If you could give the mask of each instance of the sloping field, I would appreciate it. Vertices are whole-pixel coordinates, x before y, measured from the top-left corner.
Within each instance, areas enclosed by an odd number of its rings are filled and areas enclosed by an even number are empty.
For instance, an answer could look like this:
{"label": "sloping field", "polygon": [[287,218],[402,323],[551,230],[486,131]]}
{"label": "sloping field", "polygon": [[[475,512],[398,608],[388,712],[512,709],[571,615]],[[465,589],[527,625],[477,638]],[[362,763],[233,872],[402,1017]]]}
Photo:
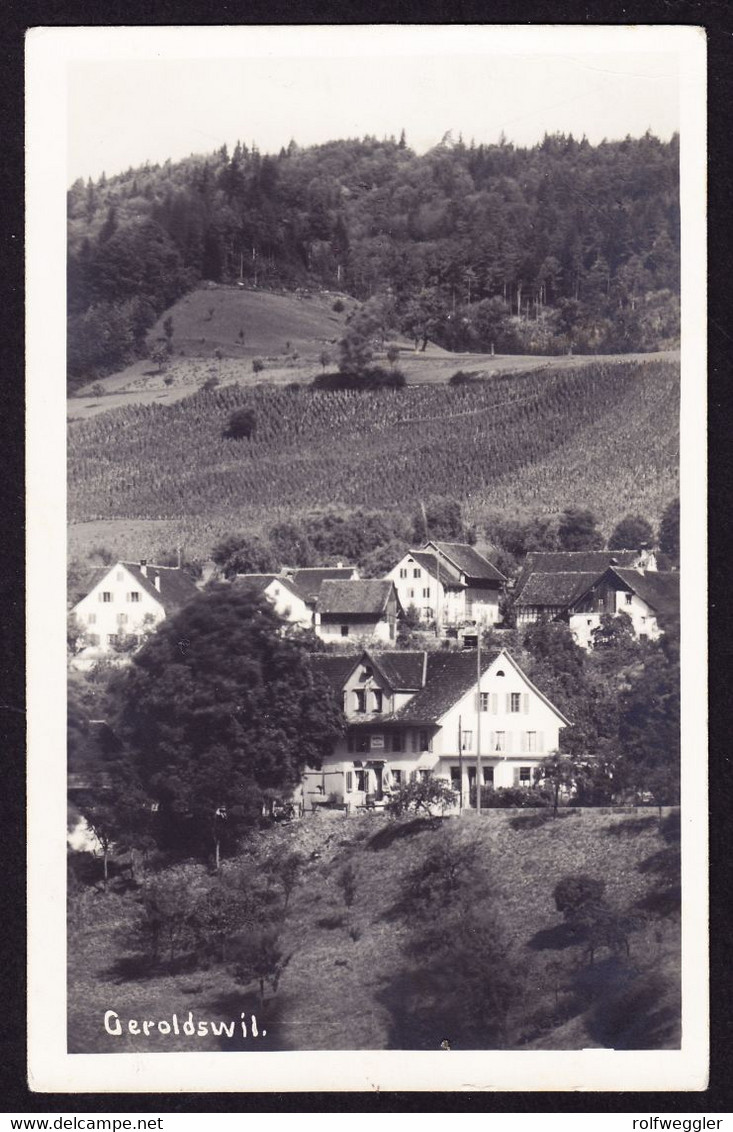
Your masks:
{"label": "sloping field", "polygon": [[[219,532],[324,506],[413,509],[417,500],[440,496],[460,499],[475,518],[490,510],[544,512],[575,504],[593,507],[606,530],[628,510],[641,511],[654,523],[677,490],[679,374],[673,363],[648,361],[509,375],[463,388],[433,385],[379,393],[317,392],[260,386],[247,390],[234,386],[204,391],[170,406],[135,406],[71,425],[69,445],[69,517],[74,524],[112,520],[165,520],[185,529],[189,553],[205,553]],[[243,405],[255,410],[256,437],[234,441],[224,435],[231,412]]]}
{"label": "sloping field", "polygon": [[[237,985],[226,965],[180,970],[141,968],[123,942],[122,930],[136,912],[135,894],[89,890],[73,899],[69,957],[69,1030],[71,1052],[113,1052],[221,1049],[439,1049],[444,1040],[461,1049],[461,1005],[452,1019],[439,1007],[429,1010],[431,992],[423,984],[430,957],[415,960],[408,948],[417,917],[409,909],[410,874],[440,838],[451,853],[475,845],[479,862],[479,891],[473,908],[500,926],[506,956],[517,978],[504,1048],[677,1048],[679,1044],[679,938],[678,843],[673,816],[660,823],[655,810],[627,813],[585,810],[544,819],[526,811],[488,811],[479,822],[474,814],[435,829],[424,822],[393,823],[382,816],[347,818],[335,812],[317,815],[266,835],[303,854],[307,863],[286,910],[282,939],[284,953],[291,955],[277,993],[260,1012],[254,987]],[[553,899],[553,888],[562,877],[582,872],[606,881],[606,897],[615,911],[633,916],[628,956],[615,958],[603,947],[590,968],[583,946],[568,938]],[[238,1020],[241,1012],[256,1011],[265,1039],[193,1038],[161,1034],[108,1036],[102,1018],[109,1006],[125,1018],[169,1019],[175,1010],[181,1020],[192,1010],[195,1019]],[[338,876],[346,864],[354,870],[354,900],[347,908]],[[444,912],[438,900],[427,918],[439,923]],[[487,963],[486,978],[496,973]]]}

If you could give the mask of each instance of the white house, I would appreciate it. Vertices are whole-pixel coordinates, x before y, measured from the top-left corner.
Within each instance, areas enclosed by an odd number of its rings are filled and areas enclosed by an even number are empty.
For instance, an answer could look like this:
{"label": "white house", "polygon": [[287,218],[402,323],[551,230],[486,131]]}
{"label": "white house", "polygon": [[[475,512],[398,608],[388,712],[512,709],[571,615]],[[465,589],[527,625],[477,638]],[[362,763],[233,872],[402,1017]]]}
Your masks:
{"label": "white house", "polygon": [[617,566],[625,568],[637,568],[647,571],[657,571],[656,553],[650,549],[642,548],[638,550],[631,549],[592,551],[531,551],[527,553],[523,566],[514,586],[514,597],[519,598],[531,574],[590,573],[598,577],[610,566]]}
{"label": "white house", "polygon": [[370,579],[366,580],[326,580],[321,584],[314,614],[314,630],[323,641],[342,641],[348,639],[395,642],[397,619],[402,611],[395,587],[389,580]]}
{"label": "white house", "polygon": [[138,563],[120,561],[97,571],[88,592],[72,609],[88,643],[73,661],[77,667],[86,667],[111,654],[122,644],[136,645],[145,632],[159,623],[168,615],[184,605],[199,592],[189,574],[179,567],[151,565],[143,559]]}
{"label": "white house", "polygon": [[629,617],[634,634],[640,640],[656,640],[664,633],[663,622],[679,617],[679,572],[648,571],[630,568],[611,567],[574,601],[568,609],[568,624],[577,642],[583,647],[593,647],[593,631],[598,627],[602,616],[624,614]]}
{"label": "white house", "polygon": [[304,628],[311,628],[313,621],[313,607],[304,594],[290,576],[274,574],[237,574],[235,583],[249,585],[258,592],[263,594],[273,606],[277,614],[286,621]]}
{"label": "white house", "polygon": [[476,651],[365,652],[355,656],[313,656],[314,667],[327,678],[342,703],[349,729],[319,770],[308,770],[303,784],[304,802],[307,810],[331,800],[352,808],[379,803],[415,775],[434,775],[453,785],[462,807],[470,804],[470,786],[475,786],[479,754],[484,785],[531,787],[535,769],[552,752],[558,750],[560,730],[570,722],[527,677],[507,651],[502,649],[482,653],[480,679]]}
{"label": "white house", "polygon": [[453,625],[467,620],[486,625],[495,624],[499,619],[499,596],[506,579],[495,566],[468,544],[430,541],[418,550],[409,550],[385,578],[394,582],[402,606],[406,609],[413,605],[418,610],[423,620]]}
{"label": "white house", "polygon": [[610,566],[601,573],[583,572],[532,573],[526,580],[515,604],[516,621],[519,627],[543,618],[566,621],[578,645],[586,649],[593,647],[593,633],[600,625],[602,616],[624,614],[629,616],[634,634],[641,639],[657,639],[663,631],[658,619],[677,616],[679,605],[679,573]]}

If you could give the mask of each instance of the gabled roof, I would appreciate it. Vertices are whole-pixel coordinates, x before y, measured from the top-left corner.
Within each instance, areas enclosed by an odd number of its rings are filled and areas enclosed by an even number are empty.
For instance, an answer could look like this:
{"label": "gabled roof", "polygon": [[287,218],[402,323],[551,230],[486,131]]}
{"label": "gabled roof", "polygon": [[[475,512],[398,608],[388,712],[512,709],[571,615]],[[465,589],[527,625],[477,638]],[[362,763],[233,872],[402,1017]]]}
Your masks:
{"label": "gabled roof", "polygon": [[460,573],[453,565],[444,561],[438,566],[439,558],[433,551],[419,550],[410,550],[404,557],[409,557],[434,578],[439,579],[444,586],[455,586],[461,589]]}
{"label": "gabled roof", "polygon": [[532,574],[564,573],[568,572],[583,573],[595,572],[598,577],[612,564],[626,567],[635,566],[640,557],[640,550],[604,550],[600,551],[528,551],[522,570],[517,579],[514,592],[517,597],[522,591],[527,581]]}
{"label": "gabled roof", "polygon": [[306,597],[293,580],[289,577],[278,574],[237,574],[235,578],[235,583],[246,584],[253,586],[260,593],[264,593],[274,581],[281,585],[301,601],[306,602]]}
{"label": "gabled roof", "polygon": [[602,576],[595,572],[553,572],[551,573],[534,573],[529,576],[515,605],[519,607],[525,606],[555,608],[566,608],[579,599]]}
{"label": "gabled roof", "polygon": [[679,572],[643,571],[635,569],[612,568],[607,572],[611,576],[615,576],[651,608],[663,616],[676,616],[679,611]]}
{"label": "gabled roof", "polygon": [[294,570],[289,575],[290,579],[297,586],[298,590],[306,601],[315,601],[319,596],[321,586],[324,581],[331,580],[350,580],[357,567],[351,566],[344,567],[329,567],[305,568]]}
{"label": "gabled roof", "polygon": [[[145,575],[139,563],[122,562],[122,563],[144,590],[161,603],[166,612],[180,608],[198,594],[198,588],[190,575],[178,567],[147,565]],[[160,583],[159,591],[153,580],[158,576]]]}
{"label": "gabled roof", "polygon": [[363,654],[356,656],[352,654],[345,655],[323,654],[316,653],[311,655],[310,662],[313,671],[323,676],[329,683],[337,694],[341,692],[343,686]]}
{"label": "gabled roof", "polygon": [[[183,606],[199,592],[194,580],[183,569],[176,567],[150,565],[146,567],[147,577],[138,562],[121,561],[95,570],[88,580],[81,601],[103,582],[109,575],[123,567],[129,572],[140,589],[156,600],[168,612]],[[160,590],[156,587],[154,580],[157,576],[160,581]]]}
{"label": "gabled roof", "polygon": [[389,600],[394,591],[394,583],[390,580],[369,579],[365,580],[329,580],[322,582],[318,599],[318,610],[322,615],[333,616],[359,616],[380,617],[385,611]]}
{"label": "gabled roof", "polygon": [[422,688],[425,669],[425,661],[426,653],[422,651],[408,652],[391,651],[371,654],[371,658],[378,669],[382,672],[393,691],[414,691]]}
{"label": "gabled roof", "polygon": [[[453,652],[447,651],[432,652],[427,654],[427,672],[425,686],[403,707],[394,713],[394,719],[400,722],[406,722],[434,724],[477,682],[477,659],[475,650]],[[502,649],[486,650],[482,655],[481,672],[485,672],[500,654]]]}
{"label": "gabled roof", "polygon": [[505,582],[506,578],[492,563],[468,544],[432,541],[426,544],[426,549],[432,546],[438,549],[441,555],[443,556],[469,578],[487,581]]}

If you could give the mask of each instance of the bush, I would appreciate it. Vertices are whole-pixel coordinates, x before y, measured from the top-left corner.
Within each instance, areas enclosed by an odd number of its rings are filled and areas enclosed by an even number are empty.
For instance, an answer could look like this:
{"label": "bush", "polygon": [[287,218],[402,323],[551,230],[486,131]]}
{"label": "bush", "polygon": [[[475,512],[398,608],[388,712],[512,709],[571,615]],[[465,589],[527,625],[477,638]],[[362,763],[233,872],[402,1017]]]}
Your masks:
{"label": "bush", "polygon": [[227,428],[224,432],[224,436],[235,439],[252,439],[256,434],[256,415],[253,409],[243,408],[233,412],[230,416]]}
{"label": "bush", "polygon": [[333,373],[324,373],[316,376],[310,384],[313,389],[329,391],[351,390],[358,391],[368,391],[380,389],[392,389],[403,388],[406,384],[406,379],[404,373],[396,368],[388,370],[378,366],[372,366],[354,372],[344,371]]}
{"label": "bush", "polygon": [[482,378],[478,371],[465,371],[459,370],[454,373],[449,380],[450,386],[460,386],[470,384],[482,380]]}
{"label": "bush", "polygon": [[[494,788],[490,786],[483,786],[481,797],[482,807],[488,809],[497,808],[540,808],[549,807],[552,803],[552,799],[546,791],[516,787]],[[476,807],[476,788],[474,784],[470,791],[470,805]]]}
{"label": "bush", "polygon": [[345,304],[341,299],[337,299],[332,305],[332,310],[337,313],[343,312],[345,308]]}

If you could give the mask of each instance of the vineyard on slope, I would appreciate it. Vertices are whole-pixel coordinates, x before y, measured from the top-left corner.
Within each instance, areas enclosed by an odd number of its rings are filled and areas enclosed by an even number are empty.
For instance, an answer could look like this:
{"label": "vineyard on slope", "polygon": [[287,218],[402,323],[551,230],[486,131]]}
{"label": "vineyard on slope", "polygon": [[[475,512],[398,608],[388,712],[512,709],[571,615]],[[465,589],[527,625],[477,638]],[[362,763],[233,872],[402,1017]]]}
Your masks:
{"label": "vineyard on slope", "polygon": [[[245,389],[235,386],[203,391],[169,406],[135,405],[72,424],[69,436],[69,518],[73,523],[105,518],[186,520],[214,530],[226,520],[248,521],[267,512],[293,514],[323,506],[413,509],[417,500],[444,497],[461,499],[475,518],[488,509],[547,511],[576,502],[595,509],[604,526],[641,502],[653,521],[677,489],[679,374],[673,362],[648,361],[509,375],[462,387],[426,386],[367,393],[323,392],[267,386]],[[240,407],[253,410],[257,433],[249,440],[224,437],[230,415]]]}

